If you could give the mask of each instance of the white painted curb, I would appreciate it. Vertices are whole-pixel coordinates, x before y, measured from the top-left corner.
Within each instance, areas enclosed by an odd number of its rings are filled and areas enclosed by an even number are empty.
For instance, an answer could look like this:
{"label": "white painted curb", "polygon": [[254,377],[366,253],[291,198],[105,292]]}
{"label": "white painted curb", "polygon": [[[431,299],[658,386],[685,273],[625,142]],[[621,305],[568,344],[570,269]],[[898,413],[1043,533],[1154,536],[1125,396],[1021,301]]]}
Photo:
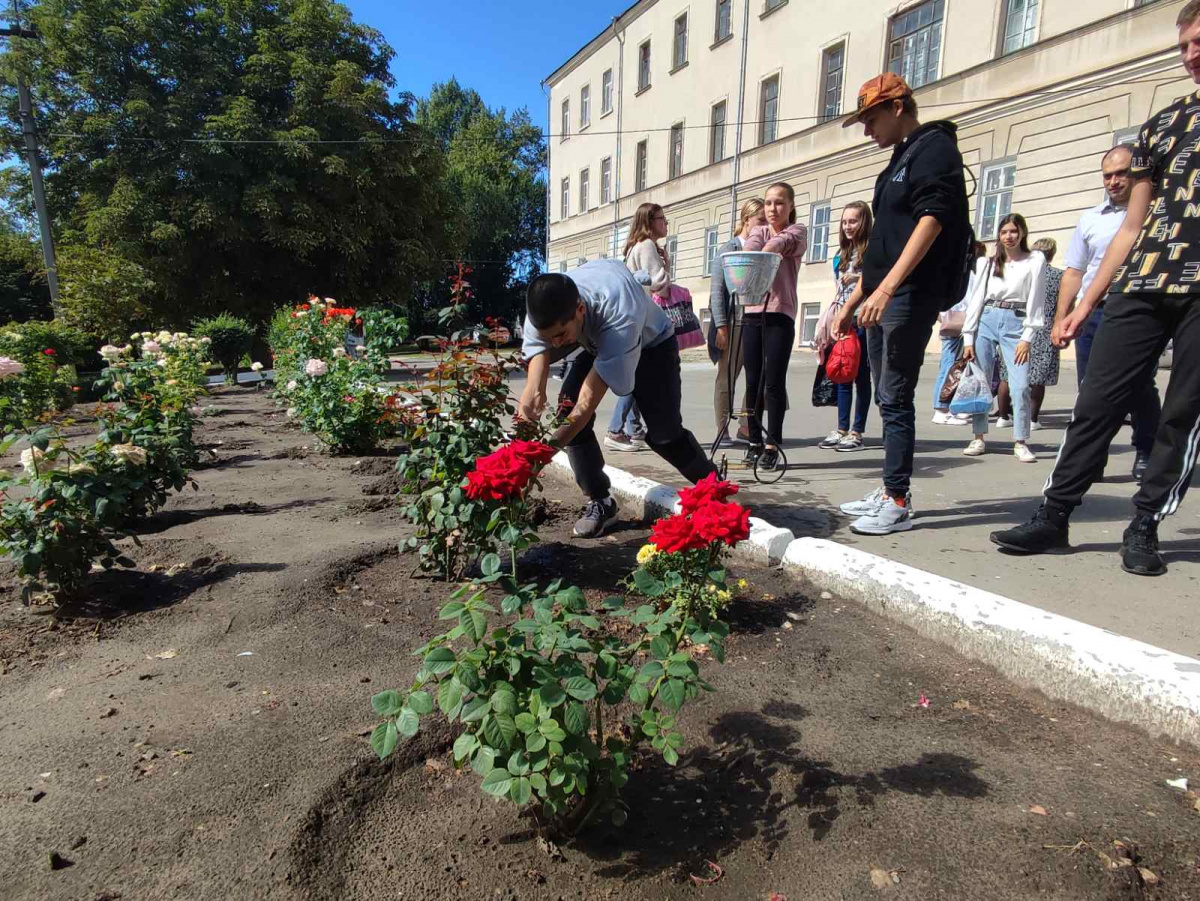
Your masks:
{"label": "white painted curb", "polygon": [[979,589],[828,540],[804,538],[793,541],[784,555],[783,568],[799,573],[819,588],[860,603],[972,658],[988,663],[1010,678],[1049,695],[1179,741],[1200,745],[1200,660],[1190,658]]}
{"label": "white painted curb", "polygon": [[[1047,695],[1090,709],[1108,718],[1133,724],[1153,733],[1200,746],[1200,660],[1178,654],[829,540],[809,538],[794,539],[793,533],[752,517],[750,539],[735,550],[736,556],[776,564],[803,577],[816,588],[862,604],[968,656],[992,666],[1017,683],[1036,688]],[[646,521],[678,510],[678,493],[664,485],[606,465],[613,492],[632,507]],[[553,463],[570,473],[569,460],[560,452]]]}

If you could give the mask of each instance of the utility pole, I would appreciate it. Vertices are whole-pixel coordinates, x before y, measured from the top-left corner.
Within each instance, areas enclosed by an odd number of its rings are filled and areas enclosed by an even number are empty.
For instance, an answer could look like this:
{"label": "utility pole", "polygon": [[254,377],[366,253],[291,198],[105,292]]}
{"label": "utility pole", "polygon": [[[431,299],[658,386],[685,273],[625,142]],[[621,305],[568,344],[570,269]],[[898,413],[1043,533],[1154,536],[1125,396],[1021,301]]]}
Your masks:
{"label": "utility pole", "polygon": [[[24,139],[26,160],[29,168],[52,309],[56,317],[62,313],[56,259],[45,194],[40,157],[38,151],[36,126],[33,114],[30,93],[23,77],[19,73],[16,78],[17,83],[20,115]],[[14,27],[0,29],[0,37],[37,38],[36,32],[20,28],[16,4],[14,0]]]}

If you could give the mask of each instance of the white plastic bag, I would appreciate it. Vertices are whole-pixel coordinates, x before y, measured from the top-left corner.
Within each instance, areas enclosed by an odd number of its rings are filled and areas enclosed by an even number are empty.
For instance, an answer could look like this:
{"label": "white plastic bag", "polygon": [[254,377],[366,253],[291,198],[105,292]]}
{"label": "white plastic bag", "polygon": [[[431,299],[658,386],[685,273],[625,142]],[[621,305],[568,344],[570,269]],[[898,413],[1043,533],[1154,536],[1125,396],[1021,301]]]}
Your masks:
{"label": "white plastic bag", "polygon": [[963,374],[958,388],[949,406],[952,415],[965,415],[986,414],[990,412],[993,401],[990,379],[976,360],[971,361]]}

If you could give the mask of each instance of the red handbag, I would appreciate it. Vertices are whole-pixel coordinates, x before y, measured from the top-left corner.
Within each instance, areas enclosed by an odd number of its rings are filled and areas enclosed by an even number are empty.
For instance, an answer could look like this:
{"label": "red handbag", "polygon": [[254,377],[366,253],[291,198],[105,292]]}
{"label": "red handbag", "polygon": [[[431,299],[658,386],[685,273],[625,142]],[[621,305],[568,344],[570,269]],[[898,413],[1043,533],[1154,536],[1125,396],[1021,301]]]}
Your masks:
{"label": "red handbag", "polygon": [[858,374],[862,358],[862,349],[856,331],[851,331],[832,346],[825,362],[825,373],[834,384],[848,384],[854,381]]}

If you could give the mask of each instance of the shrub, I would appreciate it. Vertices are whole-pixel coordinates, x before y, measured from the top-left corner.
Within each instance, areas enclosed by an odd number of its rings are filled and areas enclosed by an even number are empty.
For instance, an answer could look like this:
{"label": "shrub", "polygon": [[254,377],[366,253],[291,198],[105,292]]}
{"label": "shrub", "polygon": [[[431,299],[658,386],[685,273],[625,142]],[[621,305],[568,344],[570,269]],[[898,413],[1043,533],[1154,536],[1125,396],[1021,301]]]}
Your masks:
{"label": "shrub", "polygon": [[243,357],[249,353],[253,344],[254,331],[250,324],[245,320],[228,313],[222,313],[216,316],[196,321],[193,325],[193,333],[196,338],[210,338],[209,357],[222,368],[227,383],[236,384],[239,365]]}
{"label": "shrub", "polygon": [[30,424],[48,414],[68,408],[73,403],[75,386],[72,369],[59,365],[59,353],[56,348],[44,346],[33,336],[28,335],[15,326],[0,330],[0,388],[0,432],[7,432]]}
{"label": "shrub", "polygon": [[365,346],[368,354],[383,359],[390,353],[399,349],[407,339],[409,334],[409,324],[406,317],[390,309],[379,306],[358,311],[362,321]]}
{"label": "shrub", "polygon": [[149,316],[148,302],[154,297],[156,286],[149,273],[139,264],[122,256],[115,248],[66,243],[58,247],[58,265],[64,320],[86,332],[111,341],[120,340]]}
{"label": "shrub", "polygon": [[[383,692],[372,697],[373,710],[385,719],[371,734],[372,747],[382,759],[419,730],[421,717],[432,713],[435,703],[451,722],[462,722],[464,730],[452,747],[456,766],[472,765],[485,792],[523,806],[532,802],[555,828],[572,834],[604,812],[619,826],[627,817],[619,793],[628,780],[631,761],[645,741],[671,765],[677,764],[684,737],[677,729],[677,716],[687,701],[712,688],[700,677],[700,665],[683,644],[710,647],[716,660],[722,660],[729,627],[715,616],[686,614],[682,605],[626,607],[619,596],[606,599],[600,610],[590,610],[581,590],[554,582],[544,590],[500,573],[500,557],[489,553],[482,562],[482,577],[454,592],[438,616],[456,625],[415,652],[423,662],[408,690]],[[503,580],[506,593],[499,605],[505,624],[490,622],[497,609],[486,600],[487,592]],[[742,530],[733,527],[708,543],[707,555],[720,557],[713,545],[734,546]],[[620,617],[634,627],[632,638],[617,637],[605,625]],[[693,529],[712,533],[716,528],[694,514],[686,514]],[[712,521],[734,520],[734,511],[716,511]],[[622,728],[615,708],[624,704],[629,712]],[[735,505],[710,497],[708,504]],[[710,489],[729,490],[715,480]],[[693,570],[701,558],[688,558]]]}

